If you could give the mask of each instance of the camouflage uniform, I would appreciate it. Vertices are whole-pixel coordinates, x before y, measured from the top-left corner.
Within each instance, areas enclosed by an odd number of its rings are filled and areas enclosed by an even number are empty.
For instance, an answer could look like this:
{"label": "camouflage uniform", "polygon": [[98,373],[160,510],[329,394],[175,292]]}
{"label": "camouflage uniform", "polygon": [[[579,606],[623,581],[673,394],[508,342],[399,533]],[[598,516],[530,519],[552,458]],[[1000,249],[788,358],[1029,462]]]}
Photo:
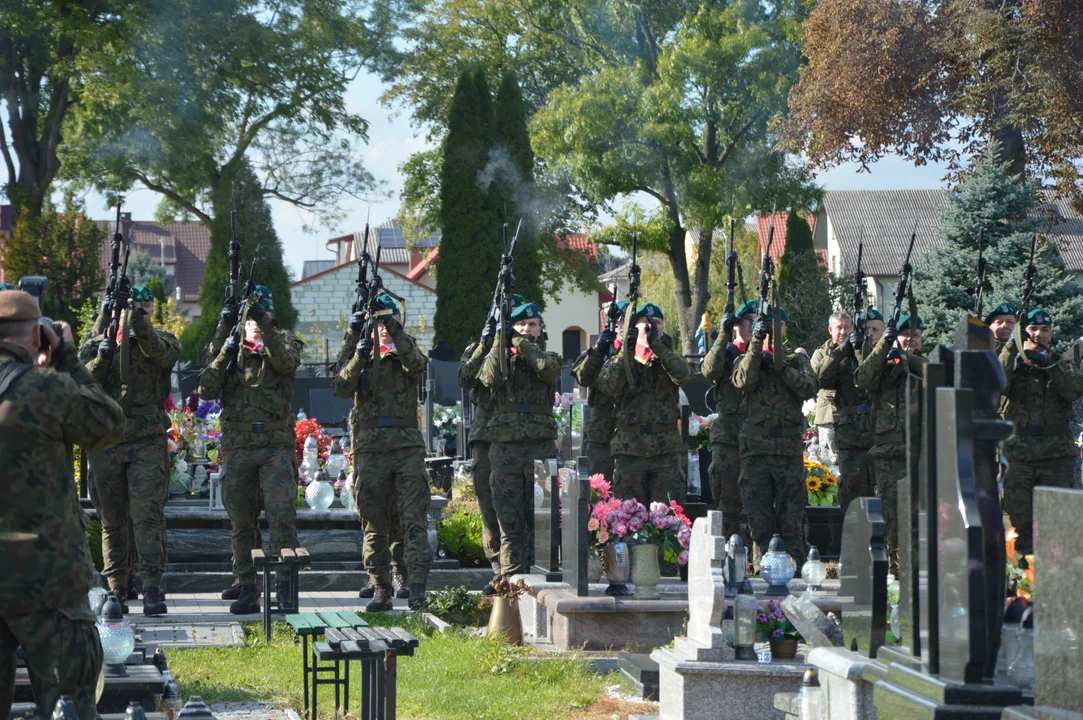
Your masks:
{"label": "camouflage uniform", "polygon": [[[88,516],[80,509],[73,473],[73,444],[98,452],[121,437],[126,419],[120,406],[98,387],[71,347],[53,362],[56,369],[33,368],[14,381],[0,400],[0,464],[5,470],[4,502],[0,504],[0,717],[8,717],[14,691],[16,648],[21,646],[27,660],[33,694],[43,716],[47,716],[61,695],[71,696],[81,718],[95,718],[95,687],[103,660],[86,591],[98,584],[85,536]],[[0,341],[0,365],[32,363],[29,354],[18,345]],[[0,317],[14,319],[7,311],[8,298],[1,298]],[[24,301],[36,311],[36,302],[28,296]]]}
{"label": "camouflage uniform", "polygon": [[858,353],[856,357],[848,350],[848,345],[844,344],[840,347],[820,348],[813,354],[812,369],[816,376],[822,393],[826,391],[831,393],[829,400],[834,417],[839,466],[838,497],[840,506],[845,510],[853,499],[864,496],[874,496],[873,471],[869,452],[873,442],[871,404],[868,393],[855,385],[855,373],[863,353]]}
{"label": "camouflage uniform", "polygon": [[919,356],[900,352],[900,357],[889,360],[888,355],[893,345],[887,338],[881,338],[870,353],[859,364],[854,376],[856,386],[867,392],[871,402],[874,436],[869,454],[872,464],[876,492],[882,502],[882,512],[887,526],[886,543],[890,552],[897,548],[898,484],[907,474],[905,434],[907,406],[906,399],[906,381],[908,374],[921,375],[925,360]]}
{"label": "camouflage uniform", "polygon": [[680,418],[679,389],[692,381],[693,371],[687,361],[673,349],[673,338],[663,335],[650,341],[649,348],[651,356],[646,364],[637,360],[633,363],[634,385],[629,387],[624,356],[629,346],[626,342],[605,364],[598,377],[597,386],[603,392],[615,398],[615,431],[611,444],[615,466],[613,486],[614,496],[626,499],[635,498],[646,505],[652,502],[684,501],[687,491],[685,468],[687,457],[678,424]]}
{"label": "camouflage uniform", "polygon": [[471,416],[469,446],[471,455],[470,464],[474,490],[478,500],[482,521],[483,550],[495,574],[500,575],[500,535],[499,522],[493,502],[490,483],[492,471],[489,459],[490,446],[488,430],[493,408],[493,393],[477,379],[487,351],[491,348],[491,342],[479,343],[467,347],[459,367],[458,379],[460,387],[471,392]]}
{"label": "camouflage uniform", "polygon": [[233,327],[220,321],[208,352],[215,359],[201,372],[198,392],[203,399],[221,398],[222,498],[232,526],[233,575],[241,585],[253,585],[256,580],[256,570],[251,558],[259,528],[260,494],[271,533],[270,553],[276,553],[282,548],[297,548],[296,528],[297,466],[292,406],[294,375],[300,363],[303,344],[292,332],[275,328],[270,314],[262,316],[258,324],[264,344],[254,345],[244,341],[236,370],[228,373],[230,358],[224,345]]}
{"label": "camouflage uniform", "polygon": [[712,449],[712,459],[709,472],[712,493],[716,503],[723,516],[723,535],[728,538],[735,534],[741,534],[743,508],[739,485],[740,468],[739,435],[742,420],[745,410],[742,393],[733,386],[731,378],[734,364],[741,356],[741,351],[731,340],[730,334],[724,333],[718,336],[704,358],[701,368],[702,376],[715,384],[716,407],[718,416],[711,428],[710,438]]}
{"label": "camouflage uniform", "polygon": [[[821,385],[817,393],[816,403],[814,409],[814,421],[818,431],[818,442],[822,451],[838,455],[839,449],[836,435],[835,390],[825,388]],[[832,352],[841,348],[830,339],[813,351],[811,363],[814,373],[817,365],[824,357]]]}
{"label": "camouflage uniform", "polygon": [[[90,337],[80,349],[80,357],[103,389],[124,408],[126,418],[123,436],[119,444],[107,450],[88,454],[90,496],[102,525],[103,574],[114,590],[126,586],[133,569],[136,551],[144,588],[159,587],[166,567],[165,522],[164,510],[169,484],[169,458],[166,431],[171,422],[164,409],[171,387],[171,370],[180,355],[180,343],[172,333],[153,327],[145,313],[134,310],[126,313],[124,324],[132,329],[127,343],[118,341],[118,348],[108,360],[98,356],[97,347],[108,331],[110,316],[104,312],[99,315]],[[122,354],[129,353],[130,373],[126,383],[121,375]],[[129,546],[134,531],[135,547]]]}
{"label": "camouflage uniform", "polygon": [[1041,485],[1068,488],[1076,487],[1075,464],[1079,454],[1070,429],[1073,403],[1083,394],[1083,371],[1051,350],[1044,359],[1032,355],[1039,363],[1039,368],[1024,363],[1019,356],[1015,343],[1011,341],[1002,348],[999,357],[1007,378],[1007,387],[1001,402],[1001,415],[1014,425],[1014,434],[1003,446],[1009,465],[1003,481],[1003,506],[1019,536],[1016,542],[1016,551],[1025,554],[1033,552],[1032,541],[1033,523],[1032,514],[1034,486]]}
{"label": "camouflage uniform", "polygon": [[611,449],[611,443],[615,429],[615,413],[616,401],[614,397],[603,392],[596,385],[606,359],[597,349],[592,347],[579,356],[572,367],[572,374],[580,386],[589,388],[588,399],[588,416],[583,439],[583,451],[588,460],[590,474],[602,473],[610,481],[614,476],[614,461]]}
{"label": "camouflage uniform", "polygon": [[746,352],[734,365],[731,384],[743,393],[746,410],[738,438],[741,462],[739,483],[744,507],[750,518],[756,563],[766,549],[773,535],[779,533],[788,551],[800,567],[805,558],[803,524],[807,495],[803,465],[802,403],[816,395],[817,383],[805,354],[788,354],[780,361],[764,353],[763,340],[753,339]]}
{"label": "camouflage uniform", "polygon": [[528,571],[534,542],[528,530],[533,526],[528,514],[533,512],[534,461],[555,458],[557,430],[552,408],[556,384],[562,364],[561,357],[522,337],[516,337],[510,342],[517,352],[507,355],[506,375],[501,372],[500,355],[506,352],[505,340],[499,338],[484,360],[479,376],[481,383],[493,393],[493,412],[487,431],[490,446],[491,483],[492,499],[500,530],[500,573],[506,577]]}
{"label": "camouflage uniform", "polygon": [[432,552],[427,535],[427,521],[431,498],[427,473],[424,465],[425,445],[418,428],[417,390],[428,360],[398,322],[387,318],[386,323],[395,347],[386,355],[381,353],[378,370],[372,358],[355,353],[332,380],[332,390],[337,397],[355,399],[350,420],[357,477],[354,490],[357,511],[365,531],[364,561],[373,584],[391,586],[391,554],[389,544],[396,512],[401,523],[407,574],[411,584],[425,584],[432,559]]}

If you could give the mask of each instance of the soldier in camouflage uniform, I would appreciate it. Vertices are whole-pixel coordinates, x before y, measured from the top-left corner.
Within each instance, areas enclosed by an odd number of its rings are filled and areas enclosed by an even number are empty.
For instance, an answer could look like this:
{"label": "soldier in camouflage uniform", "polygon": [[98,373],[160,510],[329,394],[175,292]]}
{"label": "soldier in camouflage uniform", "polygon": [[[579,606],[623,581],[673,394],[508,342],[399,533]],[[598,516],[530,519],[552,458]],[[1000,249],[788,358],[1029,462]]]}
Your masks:
{"label": "soldier in camouflage uniform", "polygon": [[[527,515],[533,511],[534,461],[555,458],[557,430],[552,408],[556,384],[562,364],[560,356],[546,351],[540,308],[535,302],[526,302],[511,312],[512,329],[509,337],[496,337],[479,373],[480,382],[493,393],[493,409],[487,432],[490,443],[491,492],[500,532],[500,574],[505,577],[528,572],[532,548]],[[502,369],[501,354],[507,359]]]}
{"label": "soldier in camouflage uniform", "polygon": [[[855,320],[854,326],[845,343],[828,351],[814,353],[812,367],[822,391],[831,391],[831,404],[835,420],[839,470],[838,493],[839,504],[845,510],[854,498],[875,496],[874,474],[869,451],[873,444],[872,407],[868,393],[855,385],[855,372],[863,357],[879,340],[884,330],[882,313],[870,308],[867,321],[863,310]],[[872,343],[866,347],[866,338]]]}
{"label": "soldier in camouflage uniform", "polygon": [[1007,342],[998,355],[1007,377],[1007,386],[1001,402],[1001,415],[1014,425],[1014,435],[1006,441],[1004,450],[1009,464],[1003,482],[1003,505],[1017,532],[1016,550],[1024,554],[1032,553],[1033,513],[1033,488],[1040,485],[1068,488],[1076,487],[1074,471],[1079,452],[1073,440],[1070,427],[1073,403],[1083,395],[1083,370],[1051,349],[1053,339],[1052,318],[1042,309],[1032,309],[1027,315],[1024,336],[1024,356],[1020,356],[1015,342]]}
{"label": "soldier in camouflage uniform", "polygon": [[[60,322],[63,342],[48,328],[37,325],[41,313],[36,300],[25,292],[0,291],[0,464],[4,469],[4,500],[0,505],[0,717],[8,718],[15,686],[16,648],[22,646],[39,715],[47,718],[61,695],[71,696],[80,718],[95,718],[96,684],[102,664],[102,652],[86,593],[98,583],[86,540],[87,517],[79,505],[73,473],[73,444],[87,451],[100,451],[121,438],[126,420],[122,408],[100,388],[78,359],[70,327]],[[51,358],[37,351],[43,340],[51,349]]]}
{"label": "soldier in camouflage uniform", "polygon": [[[597,388],[615,398],[615,431],[611,444],[615,464],[613,490],[614,496],[626,499],[635,498],[645,505],[654,502],[684,501],[687,490],[685,467],[687,457],[678,424],[681,415],[679,388],[691,382],[694,373],[687,361],[675,351],[672,338],[664,334],[664,316],[656,305],[648,302],[639,309],[627,324],[624,342],[618,353],[608,360],[598,376]],[[633,352],[633,382],[629,384],[625,353]]]}
{"label": "soldier in camouflage uniform", "polygon": [[[589,388],[588,401],[589,412],[583,439],[583,453],[588,459],[590,475],[599,473],[612,481],[614,474],[614,461],[610,446],[615,428],[615,398],[603,392],[596,386],[602,367],[615,349],[619,349],[621,345],[618,335],[620,327],[615,332],[604,328],[599,334],[595,344],[577,358],[572,368],[572,374],[580,386]],[[629,303],[623,300],[617,306],[621,320]]]}
{"label": "soldier in camouflage uniform", "polygon": [[[818,432],[818,442],[823,456],[836,456],[840,453],[836,435],[836,421],[834,396],[835,392],[834,388],[825,388],[821,383],[814,411],[814,419]],[[814,372],[817,365],[827,355],[846,347],[847,339],[851,333],[852,327],[850,315],[842,310],[832,314],[829,321],[829,339],[813,352],[811,362]]]}
{"label": "soldier in camouflage uniform", "polygon": [[[88,454],[90,496],[102,525],[103,574],[125,607],[128,596],[127,586],[136,549],[143,582],[143,613],[152,617],[168,612],[160,585],[166,566],[164,506],[168,496],[169,458],[166,430],[171,423],[164,409],[171,386],[171,370],[180,355],[180,343],[174,335],[151,324],[154,308],[154,295],[145,285],[131,288],[131,312],[126,312],[117,338],[107,336],[113,307],[129,308],[128,288],[122,284],[111,298],[107,298],[80,355],[97,382],[124,408],[126,418],[124,433],[120,443],[107,450]],[[134,527],[135,547],[129,544]]]}
{"label": "soldier in camouflage uniform", "polygon": [[[259,530],[260,494],[271,533],[270,553],[277,554],[281,548],[297,548],[296,526],[297,467],[292,406],[294,377],[301,360],[303,344],[291,331],[275,329],[273,300],[269,289],[258,285],[245,305],[246,318],[242,343],[231,334],[238,317],[237,299],[226,300],[208,355],[214,359],[200,374],[199,395],[206,400],[221,397],[222,498],[232,526],[233,572],[237,586],[223,593],[225,599],[235,598],[229,609],[234,615],[260,612],[255,567],[251,557]],[[279,575],[276,587],[279,602],[289,597],[288,575]],[[231,359],[237,366],[230,372]]]}
{"label": "soldier in camouflage uniform", "polygon": [[715,385],[717,417],[712,426],[710,436],[712,458],[709,470],[711,489],[716,505],[722,513],[724,536],[728,538],[735,534],[742,534],[743,508],[738,481],[740,474],[740,456],[738,440],[744,411],[743,394],[732,385],[732,373],[734,364],[747,350],[752,338],[752,319],[758,306],[757,301],[749,300],[740,307],[735,314],[725,314],[722,319],[721,332],[704,358],[701,368],[702,375]]}
{"label": "soldier in camouflage uniform", "polygon": [[991,329],[998,344],[998,348],[1002,349],[1004,344],[1012,341],[1018,313],[1017,309],[1010,303],[1005,302],[998,305],[989,312],[984,319],[984,323]]}
{"label": "soldier in camouflage uniform", "polygon": [[894,328],[889,326],[870,352],[865,354],[855,373],[855,385],[867,392],[871,401],[874,433],[873,445],[869,453],[871,459],[876,492],[882,502],[882,513],[887,526],[886,543],[890,553],[897,548],[898,525],[897,486],[907,475],[907,463],[905,437],[906,413],[915,410],[908,407],[906,400],[906,381],[909,374],[921,376],[925,360],[915,354],[911,330],[920,327],[920,319],[903,315]]}
{"label": "soldier in camouflage uniform", "polygon": [[[802,403],[816,395],[818,387],[807,356],[802,353],[785,353],[783,358],[775,358],[770,350],[772,316],[760,314],[753,326],[752,339],[745,354],[735,363],[732,378],[733,386],[744,394],[745,413],[739,435],[741,466],[739,483],[743,505],[750,518],[756,565],[775,533],[780,535],[788,552],[800,568],[805,558],[803,524],[807,495],[803,465]],[[784,336],[787,313],[783,307],[772,309],[780,313]]]}
{"label": "soldier in camouflage uniform", "polygon": [[[350,419],[357,478],[354,490],[357,510],[365,529],[364,562],[375,588],[373,599],[366,608],[370,612],[391,610],[392,604],[390,536],[395,506],[402,526],[405,559],[408,571],[410,608],[425,600],[425,586],[433,555],[427,536],[427,520],[431,497],[427,473],[424,465],[425,445],[418,428],[417,390],[428,361],[396,317],[398,309],[390,295],[382,295],[376,301],[376,317],[366,317],[364,313],[355,313],[351,320],[351,326],[362,328],[353,356],[332,380],[332,390],[337,397],[355,399]],[[378,332],[379,364],[375,362],[373,332]]]}

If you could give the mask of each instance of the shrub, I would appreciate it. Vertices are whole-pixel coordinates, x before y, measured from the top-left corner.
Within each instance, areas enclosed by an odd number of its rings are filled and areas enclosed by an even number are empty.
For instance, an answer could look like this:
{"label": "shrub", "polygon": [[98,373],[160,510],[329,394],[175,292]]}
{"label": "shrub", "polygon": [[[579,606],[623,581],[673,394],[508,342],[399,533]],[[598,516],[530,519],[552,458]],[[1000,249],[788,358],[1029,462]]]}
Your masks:
{"label": "shrub", "polygon": [[422,606],[422,610],[433,614],[443,620],[454,624],[471,625],[480,625],[487,621],[488,612],[479,609],[479,594],[471,593],[464,585],[452,588],[444,588],[427,592],[425,601]]}
{"label": "shrub", "polygon": [[482,523],[480,514],[459,511],[442,520],[437,529],[440,540],[449,557],[457,559],[462,567],[483,567],[488,565],[483,549],[482,538]]}

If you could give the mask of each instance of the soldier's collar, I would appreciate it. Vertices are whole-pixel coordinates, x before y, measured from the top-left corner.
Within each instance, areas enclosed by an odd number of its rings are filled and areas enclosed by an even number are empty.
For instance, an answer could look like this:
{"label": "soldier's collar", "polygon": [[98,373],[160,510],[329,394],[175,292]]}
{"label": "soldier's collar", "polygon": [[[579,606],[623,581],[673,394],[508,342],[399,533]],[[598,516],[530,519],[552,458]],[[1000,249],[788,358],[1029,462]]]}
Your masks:
{"label": "soldier's collar", "polygon": [[6,356],[12,359],[25,364],[33,364],[33,360],[29,352],[20,346],[6,341],[0,341],[0,355]]}

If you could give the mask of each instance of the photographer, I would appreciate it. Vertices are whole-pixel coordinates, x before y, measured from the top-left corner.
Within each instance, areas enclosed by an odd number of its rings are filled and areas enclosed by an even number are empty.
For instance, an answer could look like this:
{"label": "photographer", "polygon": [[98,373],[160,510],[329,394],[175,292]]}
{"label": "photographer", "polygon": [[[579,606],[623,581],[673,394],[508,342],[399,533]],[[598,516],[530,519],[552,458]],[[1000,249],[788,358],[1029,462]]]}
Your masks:
{"label": "photographer", "polygon": [[101,649],[86,595],[96,579],[85,536],[86,516],[79,506],[74,483],[72,446],[77,444],[87,450],[102,450],[117,439],[124,426],[123,409],[103,392],[77,358],[70,326],[59,322],[50,326],[38,324],[42,314],[35,299],[22,291],[0,291],[0,466],[5,469],[3,484],[5,500],[0,506],[0,717],[8,717],[14,690],[16,647],[23,647],[35,700],[43,715],[49,713],[61,695],[71,695],[80,717],[95,718],[95,689],[102,662]]}

